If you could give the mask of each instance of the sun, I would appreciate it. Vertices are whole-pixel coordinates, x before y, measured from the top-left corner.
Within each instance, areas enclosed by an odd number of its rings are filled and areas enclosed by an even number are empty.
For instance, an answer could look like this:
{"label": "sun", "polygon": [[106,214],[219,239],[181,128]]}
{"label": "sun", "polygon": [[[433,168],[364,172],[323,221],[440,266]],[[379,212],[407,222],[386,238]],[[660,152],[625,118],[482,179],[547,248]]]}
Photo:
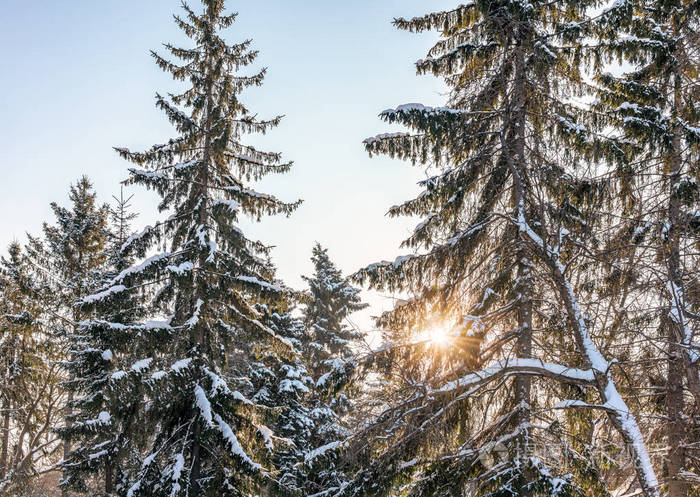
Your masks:
{"label": "sun", "polygon": [[452,342],[452,338],[453,338],[448,329],[437,326],[422,331],[418,336],[419,341],[427,342],[437,347],[444,347],[449,346]]}

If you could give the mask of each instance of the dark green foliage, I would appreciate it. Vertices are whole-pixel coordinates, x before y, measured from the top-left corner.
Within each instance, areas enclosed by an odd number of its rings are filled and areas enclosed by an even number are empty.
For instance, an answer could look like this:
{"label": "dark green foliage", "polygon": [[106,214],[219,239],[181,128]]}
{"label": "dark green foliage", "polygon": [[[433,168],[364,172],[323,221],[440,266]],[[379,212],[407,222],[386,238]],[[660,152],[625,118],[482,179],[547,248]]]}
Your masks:
{"label": "dark green foliage", "polygon": [[348,319],[352,314],[368,307],[361,300],[358,289],[350,284],[331,260],[326,250],[317,243],[312,250],[313,276],[303,278],[308,284],[309,299],[303,312],[309,338],[304,348],[312,378],[312,393],[309,397],[308,402],[313,428],[304,452],[302,464],[305,475],[304,489],[308,495],[340,488],[346,483],[348,477],[340,466],[339,450],[352,431],[348,424],[348,415],[352,410],[352,398],[358,393],[356,372],[358,367],[356,359],[363,336],[354,326],[349,326]]}
{"label": "dark green foliage", "polygon": [[[567,315],[557,304],[557,291],[550,278],[550,271],[523,236],[526,221],[557,254],[567,259],[577,252],[576,240],[587,238],[594,247],[592,205],[597,206],[609,195],[608,182],[588,179],[591,171],[581,157],[598,158],[608,145],[597,139],[595,116],[571,101],[590,92],[579,68],[582,53],[576,46],[588,29],[587,9],[595,2],[529,2],[507,1],[475,1],[452,10],[394,22],[398,28],[416,32],[436,30],[442,37],[416,66],[418,74],[430,73],[444,78],[450,90],[446,107],[433,108],[417,104],[402,105],[379,116],[387,122],[405,125],[410,132],[381,135],[365,140],[366,151],[405,159],[430,171],[419,196],[389,209],[390,216],[418,216],[422,220],[403,246],[414,251],[392,262],[376,263],[356,273],[355,280],[376,289],[406,292],[409,297],[379,319],[392,345],[381,352],[389,363],[382,397],[392,399],[375,424],[359,435],[354,449],[361,469],[345,495],[533,495],[576,495],[580,490],[565,462],[540,449],[562,438],[552,427],[557,416],[551,408],[559,394],[557,384],[514,373],[478,388],[449,387],[451,380],[519,358],[574,365],[582,359],[571,356],[564,344],[572,341],[560,325]],[[450,343],[446,348],[415,337],[433,326],[449,330]],[[500,464],[484,465],[481,460],[493,452],[493,444],[500,439],[508,455]]]}
{"label": "dark green foliage", "polygon": [[[145,388],[137,375],[113,382],[113,374],[129,366],[123,362],[133,355],[136,340],[135,333],[128,328],[144,315],[135,293],[122,291],[99,310],[99,318],[78,322],[78,331],[73,342],[73,359],[66,365],[72,377],[71,390],[75,393],[73,423],[61,431],[62,437],[76,444],[70,455],[62,464],[70,488],[84,492],[102,492],[106,495],[113,495],[117,487],[123,486],[139,469],[143,438],[142,413]],[[108,264],[102,275],[101,284],[105,285],[133,263],[132,258],[124,255],[121,249],[131,233],[130,222],[137,216],[129,211],[129,198],[125,199],[122,194],[111,211],[111,223],[108,244],[105,248]],[[77,306],[88,312],[94,308],[89,297]]]}
{"label": "dark green foliage", "polygon": [[[279,154],[259,151],[241,142],[242,134],[264,132],[280,123],[279,117],[264,122],[251,115],[240,100],[240,92],[248,87],[260,85],[265,71],[247,77],[236,71],[252,63],[258,53],[250,50],[250,41],[229,45],[220,33],[234,22],[235,14],[225,14],[223,0],[204,0],[202,14],[183,3],[184,17],[175,16],[176,23],[192,41],[190,49],[165,45],[175,62],[153,53],[157,65],[188,85],[184,92],[155,99],[178,133],[175,138],[142,152],[117,149],[124,158],[135,164],[128,182],[152,188],[161,196],[160,209],[170,214],[165,220],[128,239],[121,248],[124,256],[150,257],[114,276],[102,290],[83,302],[107,313],[124,295],[137,294],[148,320],[124,326],[106,320],[101,326],[130,334],[128,353],[119,359],[119,369],[110,374],[110,388],[128,392],[143,392],[132,404],[144,406],[137,420],[146,435],[138,473],[116,491],[133,496],[238,496],[278,487],[274,473],[262,469],[268,457],[266,422],[271,419],[271,412],[242,395],[247,385],[244,377],[262,345],[274,348],[276,353],[293,361],[297,351],[263,322],[259,304],[284,307],[292,291],[274,282],[274,267],[269,260],[269,247],[247,238],[237,226],[241,214],[260,219],[263,214],[290,214],[299,203],[289,204],[246,187],[245,180],[256,180],[271,172],[286,172],[291,165],[282,163]],[[133,389],[123,385],[134,382]]]}
{"label": "dark green foliage", "polygon": [[66,374],[63,383],[64,390],[68,392],[64,414],[65,425],[54,429],[63,440],[63,458],[60,466],[63,472],[62,488],[86,489],[85,473],[73,471],[72,458],[83,451],[83,447],[72,447],[73,442],[84,425],[80,393],[85,389],[83,366],[95,352],[86,348],[85,339],[81,328],[87,314],[78,304],[80,299],[92,293],[99,287],[107,259],[108,221],[108,206],[98,204],[91,182],[84,176],[76,184],[71,186],[69,196],[71,208],[62,207],[55,203],[50,204],[56,218],[56,225],[44,224],[42,239],[30,237],[28,249],[29,257],[35,267],[40,268],[38,274],[51,296],[49,300],[47,326],[54,338],[61,345],[63,365]]}

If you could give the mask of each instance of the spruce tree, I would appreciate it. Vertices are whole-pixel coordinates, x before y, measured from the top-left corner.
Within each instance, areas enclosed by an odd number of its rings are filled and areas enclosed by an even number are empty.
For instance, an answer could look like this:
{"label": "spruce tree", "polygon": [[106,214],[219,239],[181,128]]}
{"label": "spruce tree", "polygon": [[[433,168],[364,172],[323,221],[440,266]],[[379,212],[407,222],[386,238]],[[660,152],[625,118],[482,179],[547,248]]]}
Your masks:
{"label": "spruce tree", "polygon": [[336,360],[347,360],[357,354],[353,347],[363,336],[355,329],[348,326],[347,319],[351,314],[367,307],[360,299],[359,290],[353,287],[342,275],[340,271],[330,259],[326,250],[318,243],[313,247],[311,260],[314,266],[314,276],[304,278],[309,287],[310,300],[304,311],[304,321],[309,330],[311,342],[307,344],[310,354],[315,381],[325,384],[333,373]]}
{"label": "spruce tree", "polygon": [[[260,347],[255,361],[250,366],[249,376],[251,380],[251,400],[261,405],[274,409],[275,415],[266,444],[276,471],[279,473],[279,482],[286,495],[306,495],[303,491],[306,475],[303,464],[306,451],[314,432],[314,425],[309,406],[309,400],[313,387],[313,380],[308,371],[308,360],[303,355],[292,359],[279,355],[274,347]],[[292,343],[297,350],[303,350],[303,344],[309,342],[304,325],[300,318],[293,316],[294,310],[289,307],[276,309],[266,305],[258,307],[263,316],[261,321],[277,334]]]}
{"label": "spruce tree", "polygon": [[367,307],[361,300],[358,289],[354,287],[342,276],[341,272],[331,260],[326,249],[317,243],[313,248],[311,260],[315,270],[311,277],[303,277],[308,285],[309,300],[304,311],[304,321],[308,331],[308,343],[304,345],[313,380],[313,392],[309,400],[310,413],[313,420],[312,436],[308,439],[307,450],[304,456],[305,489],[309,495],[331,488],[340,488],[348,478],[338,466],[338,449],[352,431],[342,419],[352,407],[351,401],[347,394],[352,387],[354,373],[358,365],[355,359],[359,352],[360,339],[364,336],[354,328],[349,326],[347,321],[350,315]]}
{"label": "spruce tree", "polygon": [[[51,208],[56,218],[55,226],[44,222],[42,238],[29,237],[28,254],[44,282],[52,291],[51,303],[52,311],[50,327],[53,331],[54,338],[63,345],[63,363],[67,373],[62,386],[68,392],[65,408],[65,426],[56,428],[59,435],[71,429],[74,422],[74,392],[77,386],[70,372],[72,361],[77,358],[73,353],[81,348],[80,324],[86,316],[77,304],[81,298],[90,294],[98,288],[106,259],[105,246],[107,239],[108,206],[99,204],[91,182],[84,175],[69,190],[70,207],[64,207],[52,202]],[[68,461],[72,451],[70,439],[65,437],[63,444],[63,461]],[[62,482],[63,494],[67,495],[71,484],[70,472],[66,471]]]}
{"label": "spruce tree", "polygon": [[[134,333],[127,328],[143,315],[134,292],[123,292],[106,306],[95,308],[89,296],[78,304],[83,312],[99,316],[79,322],[79,333],[73,343],[73,359],[67,366],[73,378],[71,383],[75,398],[74,423],[62,431],[63,437],[78,444],[63,465],[67,484],[74,490],[109,496],[114,495],[118,484],[128,480],[128,475],[134,471],[134,455],[142,448],[139,444],[139,421],[144,389],[139,375],[112,382],[113,374],[125,367],[122,359],[133,354]],[[129,210],[131,197],[125,198],[122,192],[119,198],[115,197],[115,206],[109,210],[111,221],[107,251],[107,266],[102,276],[103,286],[133,264],[132,258],[124,255],[121,249],[131,234],[130,222],[137,216]]]}
{"label": "spruce tree", "polygon": [[627,289],[640,290],[644,267],[651,276],[643,294],[648,305],[638,313],[659,326],[649,350],[665,349],[665,370],[658,373],[666,380],[650,387],[664,390],[665,404],[658,414],[666,418],[659,428],[664,433],[666,446],[665,483],[668,496],[679,497],[687,495],[692,473],[688,449],[699,442],[691,436],[694,431],[687,415],[689,408],[686,392],[693,396],[696,410],[700,404],[700,360],[694,340],[698,330],[696,318],[700,303],[694,290],[698,280],[697,240],[700,233],[699,211],[700,201],[698,157],[700,138],[697,105],[697,77],[699,68],[697,55],[698,3],[683,0],[656,2],[639,0],[616,3],[603,11],[595,26],[601,45],[598,58],[605,62],[626,62],[632,69],[616,75],[599,70],[596,79],[599,86],[599,110],[611,120],[627,155],[627,171],[618,179],[629,192],[628,208],[622,223],[626,231],[623,238],[635,258],[641,262],[626,282]]}
{"label": "spruce tree", "polygon": [[[387,122],[403,124],[415,132],[380,135],[365,141],[367,150],[430,166],[434,174],[421,183],[421,195],[389,210],[390,216],[415,215],[423,219],[403,246],[416,251],[393,262],[377,263],[357,273],[356,279],[374,288],[411,293],[411,297],[379,322],[404,341],[386,351],[408,373],[397,376],[396,399],[360,440],[374,440],[374,447],[361,453],[366,467],[343,492],[349,495],[384,495],[399,487],[410,495],[578,495],[583,489],[566,464],[576,453],[555,454],[550,450],[533,450],[533,446],[567,448],[554,408],[585,407],[591,389],[609,409],[608,416],[621,439],[631,447],[640,485],[648,496],[658,495],[658,486],[638,424],[616,388],[609,363],[596,347],[570,277],[577,258],[592,241],[589,202],[596,200],[604,186],[590,179],[577,149],[589,148],[592,156],[606,148],[591,138],[592,115],[571,100],[587,92],[579,67],[580,43],[591,2],[525,2],[511,0],[469,3],[452,10],[394,22],[399,28],[413,31],[438,30],[443,37],[417,65],[418,72],[443,76],[451,90],[447,107],[432,108],[413,103],[380,114]],[[451,329],[453,347],[425,359],[425,345],[410,338],[434,320]],[[505,382],[491,394],[494,382]],[[577,399],[567,399],[570,391],[577,392]],[[572,402],[554,404],[563,397]]]}
{"label": "spruce tree", "polygon": [[241,142],[242,134],[264,132],[280,123],[280,117],[260,121],[240,102],[240,93],[247,87],[261,85],[265,71],[247,77],[236,71],[252,63],[258,53],[250,50],[250,41],[229,45],[220,33],[235,21],[236,14],[225,14],[223,0],[204,0],[202,14],[183,3],[184,16],[175,16],[176,24],[193,43],[188,49],[165,45],[176,62],[153,52],[157,65],[188,86],[182,93],[156,97],[156,103],[172,123],[179,135],[142,153],[118,148],[120,155],[134,164],[129,181],[156,190],[161,198],[159,209],[169,214],[164,220],[127,240],[123,251],[145,257],[149,248],[157,251],[138,265],[125,269],[89,300],[105,306],[125,292],[143,292],[141,303],[152,319],[127,328],[137,332],[127,369],[111,374],[114,382],[135,372],[147,380],[146,407],[140,420],[149,435],[139,474],[129,482],[127,496],[237,496],[259,491],[260,486],[275,487],[275,474],[264,470],[259,458],[265,458],[267,431],[261,410],[234,388],[245,382],[240,378],[224,376],[227,369],[244,370],[262,344],[275,346],[280,354],[295,355],[294,347],[261,322],[257,304],[273,305],[286,299],[290,291],[274,282],[274,268],[269,261],[269,247],[247,238],[237,225],[241,214],[260,220],[263,215],[290,214],[299,203],[287,203],[246,187],[245,180],[257,180],[268,173],[289,171],[290,164],[281,162],[280,154],[263,152]]}

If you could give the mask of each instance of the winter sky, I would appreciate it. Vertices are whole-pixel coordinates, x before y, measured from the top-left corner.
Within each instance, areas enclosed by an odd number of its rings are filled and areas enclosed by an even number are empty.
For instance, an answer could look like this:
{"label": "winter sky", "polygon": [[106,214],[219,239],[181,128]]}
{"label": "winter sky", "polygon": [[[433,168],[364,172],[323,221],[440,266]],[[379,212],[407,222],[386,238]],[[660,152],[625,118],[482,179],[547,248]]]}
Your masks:
{"label": "winter sky", "polygon": [[[455,0],[352,0],[231,0],[228,7],[240,13],[238,21],[226,32],[231,43],[251,37],[260,54],[257,66],[269,67],[265,85],[246,92],[243,103],[262,117],[285,114],[282,125],[265,137],[253,137],[251,142],[265,150],[281,152],[296,165],[290,173],[266,179],[255,188],[289,200],[304,198],[304,205],[290,218],[265,218],[261,224],[247,228],[252,235],[275,247],[274,259],[286,284],[300,288],[303,284],[300,275],[311,272],[310,253],[314,240],[323,243],[345,274],[382,259],[392,259],[400,254],[399,242],[411,232],[416,220],[391,220],[383,214],[392,206],[419,192],[415,184],[425,174],[405,163],[383,157],[369,158],[360,142],[368,136],[395,130],[376,118],[379,111],[405,103],[443,104],[443,85],[431,76],[416,76],[413,63],[424,55],[436,36],[432,33],[417,35],[399,31],[390,24],[393,17],[418,15],[453,6]],[[179,11],[180,0],[1,0],[0,45],[5,48],[0,76],[0,172],[1,245],[5,246],[13,240],[24,241],[24,232],[38,233],[43,220],[52,220],[49,202],[65,203],[69,184],[85,172],[93,181],[102,201],[119,192],[119,182],[126,178],[127,164],[112,151],[113,145],[139,149],[168,140],[174,134],[164,115],[154,107],[153,94],[177,89],[174,82],[157,68],[148,53],[164,42],[180,42],[184,38],[171,21],[171,14]],[[142,213],[134,225],[135,230],[156,219],[155,193],[133,188],[135,208]],[[370,326],[368,317],[391,305],[391,299],[367,294],[374,308],[358,320],[363,327]]]}

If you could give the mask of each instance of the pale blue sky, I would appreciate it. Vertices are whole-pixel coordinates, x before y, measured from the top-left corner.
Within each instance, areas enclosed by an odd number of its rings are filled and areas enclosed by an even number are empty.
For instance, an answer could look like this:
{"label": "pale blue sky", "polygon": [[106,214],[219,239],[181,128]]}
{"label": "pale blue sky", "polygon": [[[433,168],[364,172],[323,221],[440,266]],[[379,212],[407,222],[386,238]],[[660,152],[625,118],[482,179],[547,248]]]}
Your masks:
{"label": "pale blue sky", "polygon": [[[392,17],[411,16],[454,6],[454,0],[358,0],[350,2],[325,0],[231,0],[228,8],[241,14],[226,36],[233,42],[251,37],[260,54],[257,65],[269,67],[265,86],[247,91],[243,101],[261,116],[286,115],[281,126],[266,136],[253,138],[255,144],[296,161],[291,173],[265,180],[257,188],[289,200],[302,197],[306,203],[290,218],[268,218],[248,232],[275,247],[274,260],[287,284],[299,287],[303,284],[299,276],[310,271],[309,254],[315,239],[329,248],[331,256],[346,273],[378,260],[396,257],[400,240],[411,231],[414,221],[391,220],[383,215],[390,206],[415,195],[422,172],[400,161],[368,157],[361,144],[363,138],[392,129],[376,117],[383,109],[410,102],[443,103],[442,84],[431,76],[416,77],[413,62],[423,56],[437,35],[398,32],[391,24]],[[166,118],[153,106],[153,93],[174,90],[174,82],[154,65],[147,51],[184,38],[171,21],[171,14],[179,11],[179,0],[0,0],[0,46],[5,47],[0,75],[0,168],[3,180],[0,184],[0,245],[5,246],[13,239],[24,240],[24,231],[37,233],[43,220],[51,220],[49,201],[65,202],[68,185],[84,173],[91,177],[103,201],[119,191],[119,182],[125,178],[127,165],[112,150],[113,145],[139,149],[173,136]],[[136,228],[155,219],[155,193],[134,188],[137,209],[143,211]],[[376,296],[370,296],[375,314],[391,302]],[[367,326],[366,315],[359,320]]]}

